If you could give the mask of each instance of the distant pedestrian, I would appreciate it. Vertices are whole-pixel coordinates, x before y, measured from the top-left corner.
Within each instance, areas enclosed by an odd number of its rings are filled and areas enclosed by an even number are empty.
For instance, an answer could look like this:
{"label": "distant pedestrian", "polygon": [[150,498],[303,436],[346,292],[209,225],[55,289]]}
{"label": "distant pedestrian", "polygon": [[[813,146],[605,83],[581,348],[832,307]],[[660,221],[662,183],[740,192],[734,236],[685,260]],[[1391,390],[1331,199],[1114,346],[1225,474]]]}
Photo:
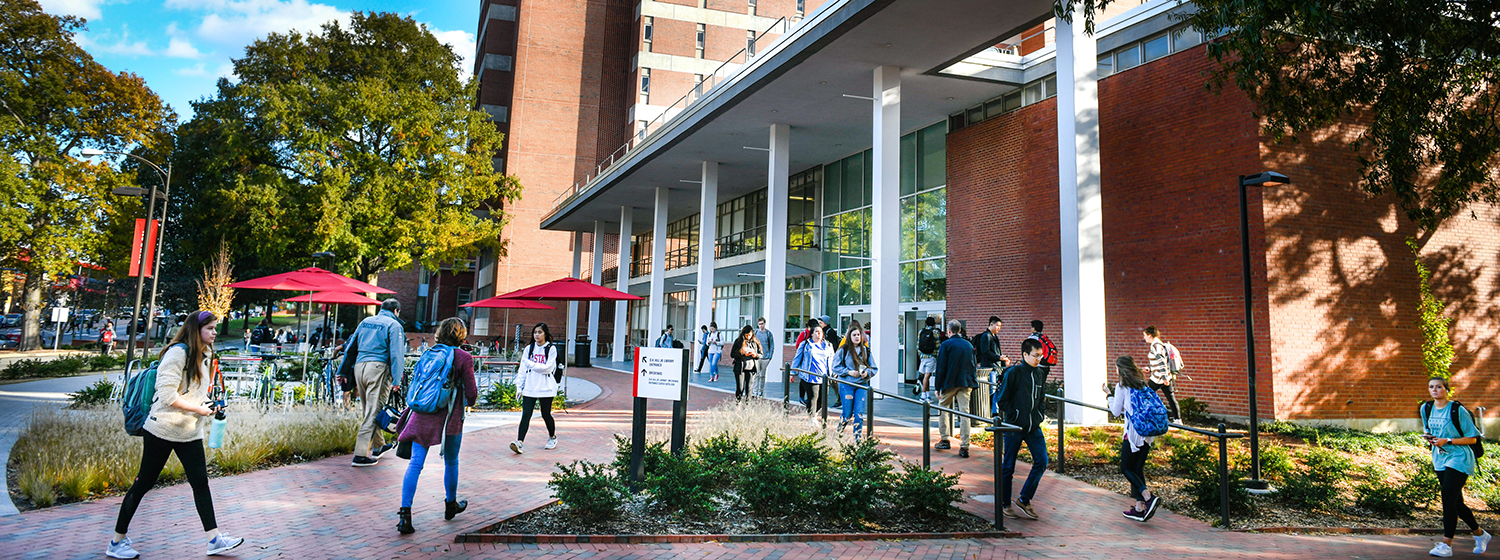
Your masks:
{"label": "distant pedestrian", "polygon": [[1033,332],[1028,338],[1034,339],[1041,343],[1044,355],[1039,367],[1043,369],[1046,374],[1050,376],[1051,368],[1058,364],[1058,352],[1055,345],[1046,334],[1043,333],[1044,326],[1044,322],[1040,320],[1032,320],[1030,323]]}
{"label": "distant pedestrian", "polygon": [[1147,385],[1153,390],[1163,393],[1165,403],[1168,407],[1173,422],[1181,423],[1181,417],[1179,405],[1174,393],[1175,376],[1171,371],[1167,344],[1162,341],[1160,331],[1154,325],[1143,328],[1142,338],[1148,345],[1148,360],[1150,371],[1150,378]]}
{"label": "distant pedestrian", "polygon": [[699,347],[699,358],[697,366],[693,369],[696,373],[702,373],[704,363],[708,354],[708,347],[707,343],[709,330],[707,325],[701,325],[697,336],[697,340]]}
{"label": "distant pedestrian", "polygon": [[[865,339],[864,333],[858,321],[852,321],[843,341],[834,357],[832,371],[836,377],[845,381],[868,387],[874,375],[878,372],[873,357],[871,348]],[[861,440],[866,419],[864,417],[869,391],[840,383],[837,390],[843,403],[838,430],[840,434],[852,419],[855,441]]]}
{"label": "distant pedestrian", "polygon": [[822,326],[814,320],[809,321],[810,337],[797,347],[791,366],[795,371],[790,374],[799,381],[799,394],[806,405],[809,414],[822,410],[827,404],[820,401],[819,387],[823,382],[822,376],[831,374],[831,363],[834,353],[832,345],[824,339]]}
{"label": "distant pedestrian", "polygon": [[1156,436],[1142,436],[1132,419],[1135,414],[1136,393],[1150,393],[1150,398],[1155,399],[1154,391],[1150,389],[1131,356],[1118,357],[1114,365],[1120,380],[1117,385],[1111,386],[1106,382],[1102,387],[1107,395],[1108,407],[1111,415],[1125,419],[1125,436],[1122,441],[1119,456],[1120,462],[1119,469],[1130,485],[1130,496],[1135,499],[1134,507],[1124,512],[1124,517],[1144,523],[1153,517],[1159,508],[1161,499],[1150,491],[1145,480],[1145,465]]}
{"label": "distant pedestrian", "polygon": [[[1029,338],[1022,341],[1022,362],[1006,369],[1002,377],[997,404],[1005,422],[1021,427],[1020,431],[1005,432],[999,498],[1003,506],[1001,513],[1007,517],[1018,518],[1016,510],[1029,519],[1039,519],[1031,503],[1049,461],[1046,443],[1041,426],[1043,420],[1046,376],[1039,366],[1043,353],[1039,342]],[[1013,509],[1011,505],[1011,492],[1016,459],[1023,442],[1027,447],[1032,459],[1032,466]]]}
{"label": "distant pedestrian", "polygon": [[724,341],[718,329],[716,322],[710,322],[705,340],[710,378],[709,382],[717,382],[719,375],[719,363],[722,358]]}
{"label": "distant pedestrian", "polygon": [[522,414],[518,429],[518,438],[509,445],[513,452],[520,454],[524,452],[524,442],[534,410],[539,404],[544,423],[548,433],[548,441],[543,449],[554,449],[558,444],[552,409],[554,399],[558,393],[557,370],[559,366],[559,357],[551,338],[548,326],[544,323],[537,323],[533,329],[532,342],[523,349],[519,370],[516,376],[517,393],[522,399]]}
{"label": "distant pedestrian", "polygon": [[977,368],[976,377],[985,382],[972,393],[970,408],[976,414],[983,414],[982,410],[985,405],[989,406],[989,416],[995,416],[999,413],[993,402],[992,394],[999,392],[994,390],[999,381],[999,373],[1010,364],[1009,358],[1002,354],[999,334],[1003,327],[1003,321],[997,316],[990,316],[986,329],[978,334],[974,340]]}
{"label": "distant pedestrian", "polygon": [[753,389],[750,393],[756,397],[764,397],[765,381],[769,371],[771,360],[779,343],[777,341],[778,337],[767,328],[767,321],[765,317],[760,317],[757,322],[757,328],[754,333],[761,348],[761,355],[758,361],[757,368],[753,376]]}
{"label": "distant pedestrian", "polygon": [[463,437],[463,424],[466,407],[478,403],[478,390],[474,374],[474,360],[471,354],[459,348],[466,342],[467,328],[460,318],[448,318],[439,323],[436,334],[437,344],[453,347],[449,375],[458,393],[451,409],[446,404],[433,413],[421,413],[411,410],[399,431],[398,442],[411,442],[411,457],[402,484],[398,531],[405,535],[415,531],[411,518],[411,510],[418,480],[421,474],[429,449],[440,444],[444,463],[445,519],[450,520],[467,508],[467,500],[457,500],[458,458]]}
{"label": "distant pedestrian", "polygon": [[212,312],[200,311],[189,316],[185,326],[163,353],[158,367],[153,402],[144,426],[143,447],[138,474],[121,504],[113,537],[106,550],[106,555],[113,558],[130,559],[139,557],[127,535],[129,526],[143,498],[155,485],[170,456],[176,455],[191,486],[196,510],[207,539],[207,555],[218,555],[239,546],[245,540],[222,534],[218,529],[210,491],[203,438],[210,419],[217,412],[203,403],[210,403],[208,390],[213,384],[211,365],[218,318]]}
{"label": "distant pedestrian", "polygon": [[104,327],[100,330],[99,337],[100,346],[102,354],[108,356],[113,354],[116,336],[114,322],[106,319]]}
{"label": "distant pedestrian", "polygon": [[757,374],[763,351],[754,331],[750,326],[745,325],[731,347],[732,368],[735,380],[735,393],[736,399],[742,400],[751,395],[752,378]]}
{"label": "distant pedestrian", "polygon": [[913,388],[914,395],[919,395],[931,390],[931,378],[936,369],[936,356],[940,342],[941,329],[937,325],[937,317],[929,315],[925,321],[925,327],[919,332],[917,349],[919,355],[918,376],[917,382]]}
{"label": "distant pedestrian", "polygon": [[673,326],[669,324],[655,342],[652,346],[659,348],[673,348],[675,340],[673,336]]}
{"label": "distant pedestrian", "polygon": [[[950,320],[948,324],[949,338],[940,345],[936,362],[935,387],[941,397],[939,405],[965,414],[970,413],[970,397],[973,389],[978,387],[973,347],[969,340],[961,336],[962,326],[958,320]],[[954,420],[952,413],[942,412],[939,417],[940,427],[940,440],[933,448],[941,450],[952,449],[948,439],[952,433]],[[960,457],[965,458],[969,457],[970,429],[970,418],[959,415],[960,437]]]}
{"label": "distant pedestrian", "polygon": [[1480,431],[1477,427],[1473,416],[1466,407],[1449,399],[1451,388],[1447,379],[1440,377],[1431,377],[1428,382],[1429,393],[1433,400],[1423,403],[1419,408],[1419,417],[1423,423],[1425,440],[1430,445],[1433,465],[1440,483],[1444,535],[1442,541],[1436,544],[1430,552],[1431,556],[1452,557],[1452,541],[1457,529],[1457,522],[1460,518],[1467,524],[1475,538],[1474,554],[1484,554],[1492,536],[1479,526],[1471,509],[1464,503],[1463,490],[1469,478],[1475,473],[1476,459],[1470,445],[1479,441]]}
{"label": "distant pedestrian", "polygon": [[382,301],[380,313],[361,321],[348,344],[354,351],[345,353],[342,369],[352,367],[356,389],[360,399],[363,419],[357,432],[352,467],[367,467],[376,465],[380,457],[395,446],[384,443],[381,428],[377,426],[377,417],[389,398],[390,391],[400,391],[400,386],[394,382],[394,376],[403,375],[407,345],[403,325],[398,316],[400,308],[399,300],[393,298]]}

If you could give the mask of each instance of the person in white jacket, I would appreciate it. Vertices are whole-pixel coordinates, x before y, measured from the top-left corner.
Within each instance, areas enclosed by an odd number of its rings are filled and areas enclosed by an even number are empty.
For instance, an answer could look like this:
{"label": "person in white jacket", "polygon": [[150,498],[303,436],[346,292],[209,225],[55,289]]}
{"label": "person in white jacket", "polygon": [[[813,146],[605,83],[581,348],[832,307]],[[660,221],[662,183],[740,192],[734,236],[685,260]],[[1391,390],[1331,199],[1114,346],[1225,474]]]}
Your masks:
{"label": "person in white jacket", "polygon": [[1125,517],[1142,522],[1149,520],[1157,512],[1162,498],[1148,490],[1144,475],[1144,466],[1155,437],[1140,435],[1131,420],[1132,407],[1132,395],[1136,392],[1146,392],[1155,397],[1154,390],[1150,388],[1130,355],[1118,357],[1115,364],[1121,382],[1111,388],[1107,382],[1101,387],[1108,395],[1107,400],[1110,414],[1125,419],[1125,437],[1122,441],[1120,453],[1120,471],[1128,480],[1135,503],[1131,510],[1123,512]]}
{"label": "person in white jacket", "polygon": [[554,420],[551,411],[553,400],[558,395],[558,382],[555,376],[558,366],[559,353],[552,343],[549,329],[545,323],[538,323],[533,329],[533,342],[523,349],[516,378],[517,393],[522,399],[522,415],[518,428],[518,438],[509,445],[516,454],[524,453],[524,442],[534,408],[540,403],[541,413],[550,438],[543,449],[554,449],[557,444]]}

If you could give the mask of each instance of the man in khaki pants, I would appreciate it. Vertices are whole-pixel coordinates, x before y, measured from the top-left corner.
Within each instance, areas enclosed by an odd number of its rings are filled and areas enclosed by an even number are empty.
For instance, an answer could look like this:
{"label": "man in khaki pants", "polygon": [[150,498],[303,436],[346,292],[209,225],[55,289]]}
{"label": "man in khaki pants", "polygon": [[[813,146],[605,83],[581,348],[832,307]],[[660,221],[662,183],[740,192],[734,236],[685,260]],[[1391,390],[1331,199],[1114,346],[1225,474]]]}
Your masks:
{"label": "man in khaki pants", "polygon": [[[937,352],[935,386],[941,396],[940,405],[964,413],[970,413],[970,400],[973,389],[978,387],[973,346],[960,335],[961,325],[956,319],[948,322],[948,339],[942,342]],[[947,439],[951,434],[953,421],[952,414],[945,412],[940,415],[940,441],[934,445],[935,449],[944,450],[952,448]],[[970,418],[960,416],[960,457],[968,458],[970,438]]]}
{"label": "man in khaki pants", "polygon": [[352,467],[368,467],[377,464],[380,456],[395,446],[384,444],[381,427],[377,426],[377,416],[389,397],[391,390],[400,390],[399,386],[393,384],[393,376],[403,374],[406,348],[404,328],[397,315],[400,308],[399,301],[393,298],[383,301],[380,313],[361,322],[348,344],[354,351],[345,353],[344,364],[353,366],[355,389],[360,396],[363,419],[357,432]]}

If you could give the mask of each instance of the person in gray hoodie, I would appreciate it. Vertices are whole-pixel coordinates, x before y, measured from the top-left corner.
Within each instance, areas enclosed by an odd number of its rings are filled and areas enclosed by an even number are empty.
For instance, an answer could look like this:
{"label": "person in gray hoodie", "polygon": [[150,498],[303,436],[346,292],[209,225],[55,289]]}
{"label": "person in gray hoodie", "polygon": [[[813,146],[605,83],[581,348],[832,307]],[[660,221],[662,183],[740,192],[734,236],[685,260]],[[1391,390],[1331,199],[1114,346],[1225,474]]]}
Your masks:
{"label": "person in gray hoodie", "polygon": [[353,368],[355,389],[360,398],[363,416],[355,441],[352,467],[368,467],[377,464],[380,456],[395,446],[386,444],[377,423],[377,417],[393,390],[400,391],[400,386],[393,384],[393,376],[403,374],[406,349],[405,329],[398,317],[400,302],[393,298],[382,301],[380,313],[361,321],[351,339],[348,347],[356,350],[345,354],[344,363]]}

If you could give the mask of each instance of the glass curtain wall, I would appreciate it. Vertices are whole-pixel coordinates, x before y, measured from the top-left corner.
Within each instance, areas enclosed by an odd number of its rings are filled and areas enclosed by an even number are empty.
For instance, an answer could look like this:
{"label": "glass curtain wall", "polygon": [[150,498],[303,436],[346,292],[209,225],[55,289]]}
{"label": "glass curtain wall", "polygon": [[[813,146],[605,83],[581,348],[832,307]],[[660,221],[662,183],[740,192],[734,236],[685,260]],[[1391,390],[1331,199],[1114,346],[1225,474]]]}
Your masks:
{"label": "glass curtain wall", "polygon": [[815,166],[810,170],[793,175],[789,181],[788,213],[789,235],[788,250],[808,249],[817,250],[822,246],[817,227],[822,218],[817,205],[817,198],[822,184],[823,166]]}
{"label": "glass curtain wall", "polygon": [[764,282],[747,283],[716,287],[713,316],[721,331],[737,335],[741,327],[748,326],[753,327],[762,310]]}
{"label": "glass curtain wall", "polygon": [[727,258],[764,250],[765,246],[765,230],[767,215],[767,189],[762,189],[717,205],[717,232],[719,236],[716,248],[716,257]]}
{"label": "glass curtain wall", "polygon": [[798,334],[809,319],[819,315],[816,310],[818,274],[808,274],[786,278],[786,291],[785,322],[783,326],[783,344],[793,344]]}

